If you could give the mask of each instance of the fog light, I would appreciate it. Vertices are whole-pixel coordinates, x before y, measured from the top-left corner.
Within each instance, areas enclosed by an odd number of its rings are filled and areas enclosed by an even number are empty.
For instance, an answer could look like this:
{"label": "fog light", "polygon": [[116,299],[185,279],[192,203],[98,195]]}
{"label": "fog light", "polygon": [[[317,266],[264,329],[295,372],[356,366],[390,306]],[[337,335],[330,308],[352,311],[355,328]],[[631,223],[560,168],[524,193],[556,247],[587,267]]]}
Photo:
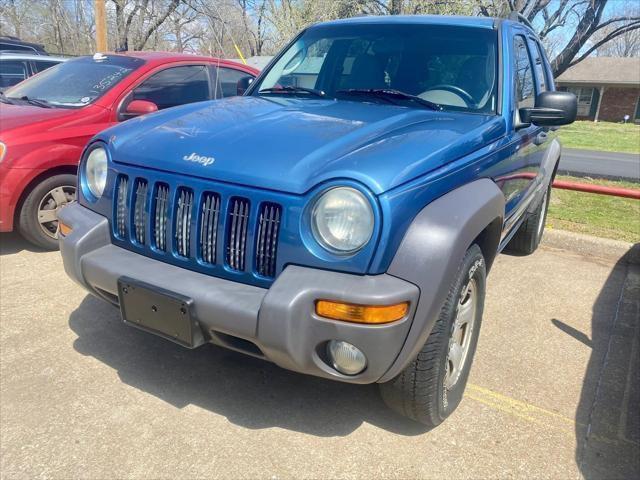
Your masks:
{"label": "fog light", "polygon": [[363,352],[353,345],[347,342],[336,340],[330,340],[327,345],[327,354],[334,368],[341,373],[348,375],[355,375],[361,372],[365,369],[367,362],[366,358]]}

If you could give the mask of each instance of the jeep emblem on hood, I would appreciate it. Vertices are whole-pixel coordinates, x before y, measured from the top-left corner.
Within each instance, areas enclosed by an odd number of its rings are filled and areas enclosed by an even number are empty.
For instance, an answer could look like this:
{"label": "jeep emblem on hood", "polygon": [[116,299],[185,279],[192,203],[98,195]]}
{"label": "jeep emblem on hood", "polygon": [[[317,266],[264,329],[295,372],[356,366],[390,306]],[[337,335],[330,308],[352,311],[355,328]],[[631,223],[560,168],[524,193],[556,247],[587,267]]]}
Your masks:
{"label": "jeep emblem on hood", "polygon": [[214,163],[216,158],[212,157],[202,156],[194,152],[189,155],[184,155],[183,160],[192,162],[199,163],[204,166],[208,166]]}

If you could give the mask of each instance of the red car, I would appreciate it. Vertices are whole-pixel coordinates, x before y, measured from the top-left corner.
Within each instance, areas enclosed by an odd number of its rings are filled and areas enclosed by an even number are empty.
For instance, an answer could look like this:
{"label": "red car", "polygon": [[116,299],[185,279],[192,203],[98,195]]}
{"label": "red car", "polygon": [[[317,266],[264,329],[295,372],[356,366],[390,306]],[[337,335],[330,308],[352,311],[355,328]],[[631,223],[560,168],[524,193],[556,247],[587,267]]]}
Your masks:
{"label": "red car", "polygon": [[103,129],[136,116],[179,105],[241,94],[258,72],[253,68],[233,62],[207,57],[166,53],[136,52],[124,54],[102,54],[74,59],[51,68],[14,86],[0,95],[0,232],[8,232],[17,228],[25,239],[43,248],[57,249],[57,212],[62,206],[75,198],[77,165],[84,147],[90,138]]}

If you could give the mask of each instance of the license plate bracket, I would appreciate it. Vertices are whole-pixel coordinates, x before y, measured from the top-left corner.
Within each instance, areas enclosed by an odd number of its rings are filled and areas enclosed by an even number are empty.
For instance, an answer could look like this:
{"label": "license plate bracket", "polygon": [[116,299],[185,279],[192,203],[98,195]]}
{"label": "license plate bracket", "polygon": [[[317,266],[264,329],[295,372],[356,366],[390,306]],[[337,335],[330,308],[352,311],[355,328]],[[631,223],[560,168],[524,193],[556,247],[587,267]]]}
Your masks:
{"label": "license plate bracket", "polygon": [[150,332],[168,339],[188,348],[194,348],[203,343],[203,337],[198,323],[193,316],[193,299],[128,277],[120,277],[118,281],[118,294],[122,318],[127,324]]}

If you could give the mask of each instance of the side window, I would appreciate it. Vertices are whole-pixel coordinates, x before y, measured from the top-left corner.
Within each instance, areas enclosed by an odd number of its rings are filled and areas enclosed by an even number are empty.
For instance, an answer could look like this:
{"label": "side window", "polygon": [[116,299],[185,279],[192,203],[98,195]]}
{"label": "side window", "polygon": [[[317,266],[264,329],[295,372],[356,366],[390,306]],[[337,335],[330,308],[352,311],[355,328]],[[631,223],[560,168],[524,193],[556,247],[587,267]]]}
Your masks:
{"label": "side window", "polygon": [[0,61],[0,88],[3,89],[7,88],[16,84],[28,77],[27,73],[26,64],[21,61]]}
{"label": "side window", "polygon": [[23,45],[16,44],[10,43],[0,43],[0,51],[24,52],[31,53],[35,53],[37,49]]}
{"label": "side window", "polygon": [[516,99],[518,108],[529,108],[534,106],[535,100],[535,93],[533,76],[531,60],[528,51],[525,38],[517,34],[514,38],[515,62],[516,90]]}
{"label": "side window", "polygon": [[239,80],[245,77],[254,77],[250,74],[236,69],[222,67],[217,68],[218,75],[219,91],[216,92],[216,98],[225,98],[235,96],[237,95],[237,84]]}
{"label": "side window", "polygon": [[51,67],[55,65],[59,62],[41,61],[34,61],[35,69],[38,73]]}
{"label": "side window", "polygon": [[545,58],[541,46],[538,42],[534,40],[533,43],[535,45],[534,49],[536,58],[535,60],[536,70],[536,74],[539,88],[539,92],[543,92],[549,90],[549,80],[545,63]]}
{"label": "side window", "polygon": [[168,68],[155,74],[141,84],[133,91],[132,100],[146,100],[155,103],[159,110],[185,104],[201,101],[209,100],[209,87],[207,71],[205,65],[188,65]]}

